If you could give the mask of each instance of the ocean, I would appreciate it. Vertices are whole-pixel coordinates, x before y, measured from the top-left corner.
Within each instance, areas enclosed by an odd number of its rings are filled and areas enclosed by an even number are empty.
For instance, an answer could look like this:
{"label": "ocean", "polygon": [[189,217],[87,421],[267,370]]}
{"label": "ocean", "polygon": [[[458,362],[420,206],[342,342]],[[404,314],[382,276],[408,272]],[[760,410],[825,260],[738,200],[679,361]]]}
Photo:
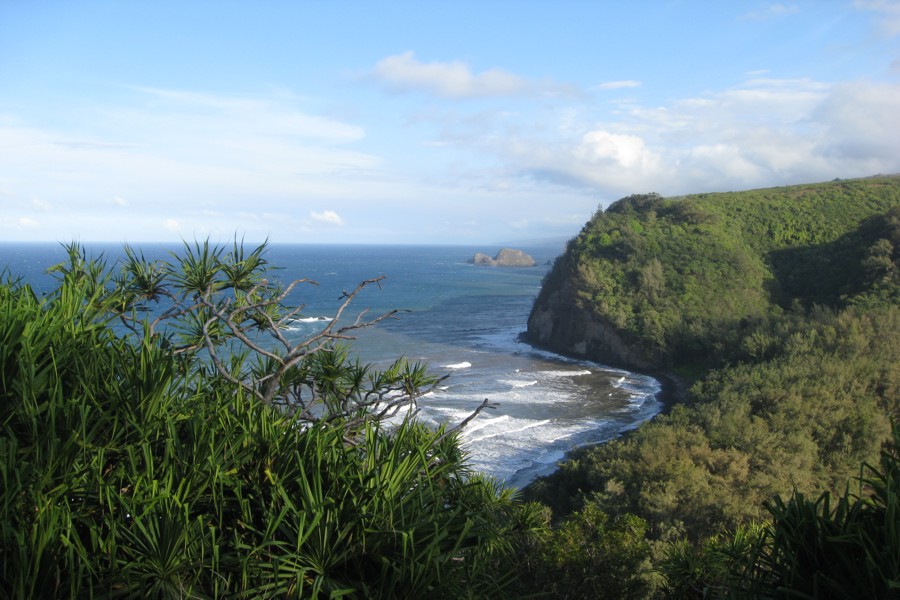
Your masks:
{"label": "ocean", "polygon": [[[427,362],[433,375],[450,374],[440,387],[419,402],[419,418],[430,424],[461,422],[486,398],[496,407],[482,412],[462,430],[461,438],[472,467],[518,489],[554,469],[566,452],[576,447],[609,440],[660,412],[660,384],[650,377],[585,361],[573,360],[535,348],[518,340],[551,261],[563,250],[561,245],[516,246],[533,256],[539,265],[531,268],[506,268],[475,266],[466,262],[478,251],[493,255],[500,248],[453,246],[273,245],[267,255],[270,263],[281,268],[273,275],[284,281],[307,277],[319,285],[303,284],[293,294],[290,302],[306,306],[288,334],[296,341],[317,331],[337,310],[344,290],[351,290],[363,280],[386,276],[379,286],[368,286],[349,307],[344,319],[353,319],[366,308],[370,318],[400,308],[398,316],[357,332],[352,347],[363,361],[384,367],[398,357]],[[0,268],[44,291],[54,283],[45,270],[66,258],[61,244],[4,244],[0,244]],[[181,252],[181,245],[141,244],[145,257],[170,257],[169,252]],[[112,262],[122,255],[121,245],[85,244],[90,254],[103,253]]]}

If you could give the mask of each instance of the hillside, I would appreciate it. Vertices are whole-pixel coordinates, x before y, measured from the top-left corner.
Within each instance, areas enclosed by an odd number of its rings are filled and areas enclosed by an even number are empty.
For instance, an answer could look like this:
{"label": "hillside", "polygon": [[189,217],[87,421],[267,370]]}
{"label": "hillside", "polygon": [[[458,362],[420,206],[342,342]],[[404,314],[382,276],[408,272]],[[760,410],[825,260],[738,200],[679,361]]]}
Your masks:
{"label": "hillside", "polygon": [[596,214],[569,244],[548,275],[529,319],[528,338],[541,345],[608,363],[646,370],[687,366],[694,361],[706,366],[736,357],[735,352],[749,327],[797,305],[843,307],[863,292],[881,284],[889,262],[897,259],[891,222],[900,203],[900,175],[738,192],[663,198],[655,194],[628,196]]}
{"label": "hillside", "polygon": [[533,342],[562,353],[674,377],[688,384],[672,410],[621,439],[576,453],[557,473],[534,484],[528,494],[552,506],[556,519],[594,505],[614,517],[631,514],[646,519],[656,564],[665,563],[670,542],[685,538],[702,548],[705,539],[770,516],[762,504],[776,495],[840,493],[865,461],[875,461],[889,436],[900,398],[900,177],[892,176],[739,192],[664,198],[654,194],[626,197],[594,215],[549,272],[529,320],[528,336]]}

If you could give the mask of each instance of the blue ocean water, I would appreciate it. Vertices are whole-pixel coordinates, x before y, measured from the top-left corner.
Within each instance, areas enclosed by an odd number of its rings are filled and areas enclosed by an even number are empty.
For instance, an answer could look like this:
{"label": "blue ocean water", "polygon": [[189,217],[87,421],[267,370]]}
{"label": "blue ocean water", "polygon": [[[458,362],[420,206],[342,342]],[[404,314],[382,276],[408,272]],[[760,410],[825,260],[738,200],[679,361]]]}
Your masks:
{"label": "blue ocean water", "polygon": [[[400,308],[399,317],[359,331],[352,345],[363,361],[385,366],[399,356],[427,362],[435,375],[450,374],[440,388],[419,403],[421,419],[429,423],[459,423],[487,397],[496,408],[484,411],[463,429],[462,439],[474,468],[496,477],[512,487],[521,487],[540,475],[552,472],[566,451],[578,446],[607,440],[655,415],[661,407],[656,398],[661,386],[653,378],[588,362],[571,360],[524,344],[518,340],[549,264],[562,250],[561,245],[520,246],[539,262],[534,268],[495,268],[474,266],[466,262],[477,251],[493,254],[500,248],[445,246],[270,245],[268,260],[281,268],[274,274],[284,282],[306,277],[317,283],[299,285],[289,301],[305,307],[289,334],[297,341],[323,327],[322,318],[331,318],[341,303],[340,297],[363,280],[385,276],[380,285],[367,287],[351,304],[343,319],[350,321],[366,309],[370,318]],[[52,289],[53,281],[44,271],[65,258],[65,252],[59,244],[0,244],[0,266],[42,290]],[[181,246],[145,244],[140,247],[147,257],[170,258],[169,252],[181,252]],[[103,253],[112,263],[122,255],[121,245],[86,245],[90,254]]]}

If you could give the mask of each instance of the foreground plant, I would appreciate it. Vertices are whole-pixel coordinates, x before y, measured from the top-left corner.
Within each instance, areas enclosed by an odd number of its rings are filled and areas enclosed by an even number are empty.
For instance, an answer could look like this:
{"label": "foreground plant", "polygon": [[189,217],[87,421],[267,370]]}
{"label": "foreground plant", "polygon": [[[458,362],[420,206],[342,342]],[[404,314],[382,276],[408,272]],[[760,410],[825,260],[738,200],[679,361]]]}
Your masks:
{"label": "foreground plant", "polygon": [[379,281],[364,282],[343,299],[335,318],[313,337],[294,343],[283,336],[284,326],[300,313],[286,301],[302,280],[283,286],[269,280],[263,246],[247,254],[237,243],[230,251],[198,243],[170,263],[153,262],[130,250],[117,273],[71,246],[69,262],[57,267],[58,287],[40,298],[26,285],[7,281],[0,290],[0,598],[112,597],[173,598],[261,597],[440,598],[501,596],[512,575],[510,541],[535,525],[530,513],[494,482],[470,473],[453,430],[430,431],[412,421],[416,401],[439,381],[421,365],[400,361],[381,372],[353,360],[341,344],[352,332],[392,315],[343,322],[340,317],[361,288]]}
{"label": "foreground plant", "polygon": [[740,528],[734,534],[717,536],[698,549],[683,541],[672,546],[663,567],[673,598],[811,598],[824,599],[900,597],[900,455],[900,427],[894,426],[892,444],[882,453],[879,465],[864,465],[858,493],[834,497],[828,491],[812,500],[796,492],[786,501],[777,496],[765,505],[772,518],[768,524]]}

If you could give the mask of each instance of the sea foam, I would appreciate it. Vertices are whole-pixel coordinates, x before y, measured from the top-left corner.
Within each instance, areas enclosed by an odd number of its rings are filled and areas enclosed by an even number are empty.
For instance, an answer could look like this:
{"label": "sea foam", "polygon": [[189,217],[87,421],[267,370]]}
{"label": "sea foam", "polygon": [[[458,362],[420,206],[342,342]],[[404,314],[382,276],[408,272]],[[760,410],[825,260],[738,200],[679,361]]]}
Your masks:
{"label": "sea foam", "polygon": [[444,368],[455,370],[466,369],[472,367],[471,363],[467,361],[462,362],[444,365]]}
{"label": "sea foam", "polygon": [[334,319],[332,317],[322,316],[316,317],[307,317],[295,319],[296,322],[309,323],[315,323],[320,322],[324,323],[326,322],[330,322]]}
{"label": "sea foam", "polygon": [[553,370],[541,371],[540,374],[545,377],[578,377],[592,374],[591,370],[584,369],[580,370]]}

